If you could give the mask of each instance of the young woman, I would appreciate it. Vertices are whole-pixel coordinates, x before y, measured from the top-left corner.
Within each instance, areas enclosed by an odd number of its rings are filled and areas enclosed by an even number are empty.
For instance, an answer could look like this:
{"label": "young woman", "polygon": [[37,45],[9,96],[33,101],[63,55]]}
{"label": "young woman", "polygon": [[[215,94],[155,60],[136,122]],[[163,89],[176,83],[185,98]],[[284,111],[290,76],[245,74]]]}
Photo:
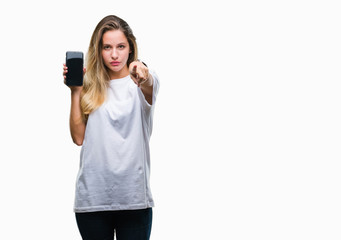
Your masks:
{"label": "young woman", "polygon": [[[125,21],[116,16],[111,15],[106,17],[99,22],[92,35],[87,55],[83,87],[71,87],[70,133],[75,144],[82,145],[79,171],[76,184],[76,192],[74,209],[79,230],[84,240],[91,239],[100,240],[113,239],[115,231],[117,240],[148,240],[150,235],[152,222],[152,209],[154,205],[149,184],[150,165],[149,142],[152,131],[154,106],[159,86],[158,78],[155,73],[149,70],[146,65],[137,59],[138,54],[136,40],[131,29]],[[67,69],[64,63],[64,80]]]}

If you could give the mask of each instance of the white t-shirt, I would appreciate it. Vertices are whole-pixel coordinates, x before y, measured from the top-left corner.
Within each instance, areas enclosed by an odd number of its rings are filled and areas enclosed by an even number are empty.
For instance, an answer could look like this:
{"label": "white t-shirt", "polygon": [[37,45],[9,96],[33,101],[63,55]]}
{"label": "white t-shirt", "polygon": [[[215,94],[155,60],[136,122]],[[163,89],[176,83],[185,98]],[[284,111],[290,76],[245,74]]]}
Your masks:
{"label": "white t-shirt", "polygon": [[157,94],[159,87],[159,83],[157,75],[151,71],[154,80],[153,85],[153,90],[152,105],[148,104],[142,92],[129,76],[119,79],[111,80],[106,101],[96,110],[89,115],[82,148],[81,152],[79,173],[77,177],[74,210],[76,212],[90,212],[99,211],[122,210],[142,209],[154,206],[149,183],[150,169],[150,163],[149,140],[152,132],[153,118],[153,113]]}

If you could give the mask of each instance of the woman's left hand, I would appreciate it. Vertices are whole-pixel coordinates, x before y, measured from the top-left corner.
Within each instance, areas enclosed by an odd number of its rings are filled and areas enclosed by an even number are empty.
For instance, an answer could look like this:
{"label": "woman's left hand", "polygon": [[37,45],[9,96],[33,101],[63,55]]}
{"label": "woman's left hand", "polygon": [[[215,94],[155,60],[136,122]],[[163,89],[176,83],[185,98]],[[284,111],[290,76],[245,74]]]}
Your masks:
{"label": "woman's left hand", "polygon": [[149,69],[141,62],[139,61],[135,61],[129,64],[129,72],[132,79],[138,87],[141,87],[141,85],[151,85],[151,78],[149,73]]}

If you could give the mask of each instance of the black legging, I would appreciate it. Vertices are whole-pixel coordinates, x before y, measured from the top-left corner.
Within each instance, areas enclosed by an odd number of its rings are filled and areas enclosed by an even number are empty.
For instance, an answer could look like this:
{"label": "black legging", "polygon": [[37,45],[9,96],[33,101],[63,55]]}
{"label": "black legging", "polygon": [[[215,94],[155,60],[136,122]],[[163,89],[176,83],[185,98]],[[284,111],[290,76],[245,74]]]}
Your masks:
{"label": "black legging", "polygon": [[152,208],[146,208],[148,209],[136,210],[110,211],[93,212],[85,213],[76,213],[76,218],[78,227],[83,240],[113,240],[116,231],[116,236],[117,240],[149,240],[152,224]]}

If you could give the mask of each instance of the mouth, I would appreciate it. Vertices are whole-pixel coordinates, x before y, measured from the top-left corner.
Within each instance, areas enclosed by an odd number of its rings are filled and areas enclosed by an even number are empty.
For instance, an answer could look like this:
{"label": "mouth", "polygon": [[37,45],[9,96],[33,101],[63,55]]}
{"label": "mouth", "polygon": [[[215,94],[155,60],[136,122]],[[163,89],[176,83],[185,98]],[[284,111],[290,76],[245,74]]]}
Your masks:
{"label": "mouth", "polygon": [[111,64],[109,65],[113,66],[117,66],[121,63],[117,61],[113,61],[109,63]]}

